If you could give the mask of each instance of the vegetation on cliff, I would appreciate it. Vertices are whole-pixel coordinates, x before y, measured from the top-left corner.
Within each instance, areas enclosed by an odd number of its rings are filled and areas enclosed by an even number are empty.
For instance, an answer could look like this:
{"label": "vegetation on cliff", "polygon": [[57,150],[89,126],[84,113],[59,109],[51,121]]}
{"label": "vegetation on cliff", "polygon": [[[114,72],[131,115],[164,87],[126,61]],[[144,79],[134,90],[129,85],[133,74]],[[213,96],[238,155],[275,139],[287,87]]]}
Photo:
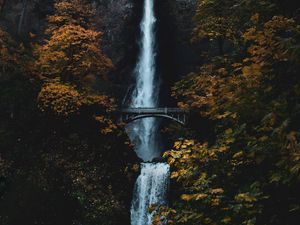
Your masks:
{"label": "vegetation on cliff", "polygon": [[25,225],[40,224],[118,224],[129,223],[129,206],[133,181],[130,177],[131,165],[136,159],[123,127],[115,124],[109,113],[115,110],[116,104],[110,94],[94,86],[102,82],[108,82],[106,75],[113,67],[112,61],[101,51],[100,43],[102,34],[95,30],[93,22],[94,12],[89,2],[84,0],[68,1],[70,0],[55,1],[55,12],[48,16],[48,24],[42,37],[31,34],[31,43],[18,44],[4,29],[0,29],[0,103],[0,224],[7,225],[21,224]]}
{"label": "vegetation on cliff", "polygon": [[199,0],[195,18],[196,22],[192,42],[206,42],[210,46],[203,56],[205,63],[196,71],[186,76],[173,87],[173,95],[178,99],[180,107],[200,109],[199,117],[212,121],[214,125],[213,141],[201,142],[194,140],[175,141],[174,149],[164,154],[173,170],[171,190],[172,194],[170,208],[162,208],[160,215],[156,217],[155,224],[159,224],[163,214],[169,218],[168,224],[205,224],[218,225],[223,224],[238,225],[242,224],[295,225],[299,223],[300,204],[298,194],[300,183],[300,148],[299,144],[300,132],[300,81],[299,77],[300,61],[300,30],[298,13],[300,9],[293,5],[282,5],[273,1],[243,1]]}

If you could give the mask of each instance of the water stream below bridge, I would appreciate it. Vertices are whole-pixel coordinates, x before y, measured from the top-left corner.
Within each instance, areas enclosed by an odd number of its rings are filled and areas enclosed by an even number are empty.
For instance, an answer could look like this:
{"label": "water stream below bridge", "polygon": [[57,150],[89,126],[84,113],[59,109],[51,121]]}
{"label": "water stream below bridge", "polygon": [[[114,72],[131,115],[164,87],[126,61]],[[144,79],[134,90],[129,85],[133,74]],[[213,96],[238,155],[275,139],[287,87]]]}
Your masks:
{"label": "water stream below bridge", "polygon": [[[166,203],[166,197],[169,180],[169,165],[165,163],[151,163],[152,160],[160,156],[159,144],[157,135],[159,120],[152,118],[145,118],[135,121],[127,126],[127,130],[131,140],[135,145],[135,149],[138,156],[145,162],[141,164],[141,173],[136,182],[132,200],[131,213],[131,225],[150,225],[154,212],[149,213],[148,208],[154,205],[158,206]],[[154,0],[144,0],[143,15],[140,25],[141,33],[140,48],[140,52],[137,64],[134,73],[136,80],[135,88],[131,96],[131,103],[130,107],[135,108],[151,108],[158,107],[159,89],[158,79],[156,74],[155,51],[155,28],[156,20],[154,6]]]}

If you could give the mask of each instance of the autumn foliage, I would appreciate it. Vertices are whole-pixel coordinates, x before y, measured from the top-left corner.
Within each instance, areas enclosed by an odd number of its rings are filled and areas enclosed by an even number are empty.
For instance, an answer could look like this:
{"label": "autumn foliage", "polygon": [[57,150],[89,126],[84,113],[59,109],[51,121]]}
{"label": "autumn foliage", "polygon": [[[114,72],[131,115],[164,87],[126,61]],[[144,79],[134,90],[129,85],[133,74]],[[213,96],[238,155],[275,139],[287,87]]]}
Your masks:
{"label": "autumn foliage", "polygon": [[55,4],[55,14],[48,17],[49,24],[46,32],[50,35],[48,40],[47,38],[42,45],[36,47],[34,52],[36,59],[33,63],[32,71],[36,78],[40,79],[44,84],[38,98],[39,107],[43,112],[52,113],[57,116],[68,118],[68,116],[79,114],[81,109],[91,104],[99,104],[110,111],[113,107],[109,100],[105,101],[99,101],[100,98],[108,99],[110,98],[101,94],[97,97],[91,97],[92,87],[92,82],[99,80],[105,80],[107,72],[113,67],[112,61],[103,53],[99,45],[102,34],[93,29],[92,17],[94,12],[89,4],[83,0],[69,1],[57,1]]}
{"label": "autumn foliage", "polygon": [[297,224],[300,205],[297,195],[300,176],[300,150],[299,141],[300,137],[299,104],[299,48],[300,32],[298,19],[277,14],[277,6],[268,1],[208,1],[199,1],[195,19],[196,23],[193,35],[193,42],[209,41],[211,51],[202,53],[206,62],[196,71],[186,76],[173,87],[173,96],[178,99],[180,107],[198,109],[200,118],[213,121],[215,141],[200,143],[196,140],[177,141],[172,151],[166,152],[165,156],[173,169],[172,177],[175,187],[171,208],[162,207],[161,212],[155,219],[155,224],[160,224],[162,215],[170,219],[168,224],[228,224],[232,225],[248,224]]}
{"label": "autumn foliage", "polygon": [[42,112],[51,112],[59,116],[67,116],[74,113],[78,113],[80,108],[82,104],[81,100],[81,96],[79,93],[74,87],[62,84],[56,83],[58,84],[52,83],[48,84],[46,84],[42,89],[38,96],[39,108],[40,108]]}
{"label": "autumn foliage", "polygon": [[19,64],[18,56],[20,53],[21,48],[17,46],[17,45],[6,31],[0,27],[0,72],[1,74],[5,74],[6,72],[10,72],[15,70],[17,65]]}
{"label": "autumn foliage", "polygon": [[[34,32],[28,35],[29,39],[13,40],[14,36],[0,28],[0,225],[15,224],[68,224],[111,225],[129,223],[128,212],[129,193],[132,189],[131,163],[135,160],[135,155],[128,143],[128,138],[122,125],[118,125],[112,115],[116,108],[116,101],[111,96],[113,90],[103,91],[101,82],[111,83],[107,75],[113,67],[113,63],[102,51],[101,44],[102,32],[96,30],[93,20],[95,13],[90,0],[56,0],[51,15],[47,15],[47,26],[42,34]],[[38,1],[23,1],[25,15],[29,17],[31,10],[40,13],[40,9],[30,7],[46,4]],[[3,18],[1,13],[1,24],[7,25]],[[24,41],[21,45],[20,40]]]}
{"label": "autumn foliage", "polygon": [[92,7],[89,3],[84,0],[65,0],[61,1],[55,1],[54,7],[56,12],[55,15],[49,15],[48,17],[49,25],[50,25],[47,30],[47,33],[51,33],[55,30],[63,26],[68,25],[76,25],[80,26],[84,28],[88,28],[91,27],[95,13]]}

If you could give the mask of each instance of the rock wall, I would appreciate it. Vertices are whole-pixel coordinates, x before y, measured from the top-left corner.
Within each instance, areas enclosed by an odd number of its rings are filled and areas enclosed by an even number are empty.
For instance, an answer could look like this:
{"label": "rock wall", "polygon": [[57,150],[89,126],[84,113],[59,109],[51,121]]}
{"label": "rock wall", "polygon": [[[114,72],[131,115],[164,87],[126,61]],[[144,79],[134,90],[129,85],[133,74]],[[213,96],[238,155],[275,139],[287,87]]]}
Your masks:
{"label": "rock wall", "polygon": [[163,104],[175,104],[170,96],[170,89],[174,84],[181,77],[195,70],[201,62],[200,51],[200,46],[191,45],[192,32],[194,25],[194,17],[198,0],[164,0],[162,1],[157,1],[158,27],[158,39],[159,47],[158,64],[160,75],[162,79],[162,96]]}
{"label": "rock wall", "polygon": [[2,0],[2,8],[0,11],[0,25],[6,27],[9,32],[14,36],[20,38],[26,38],[29,33],[40,34],[46,24],[46,15],[53,11],[53,0]]}
{"label": "rock wall", "polygon": [[99,28],[103,33],[103,37],[102,44],[104,52],[112,59],[116,68],[114,74],[118,82],[124,82],[124,76],[126,77],[130,72],[135,62],[136,53],[137,49],[136,43],[136,39],[139,14],[137,13],[138,5],[135,1],[131,0],[109,0],[105,1],[101,0],[96,1],[97,15],[97,24]]}

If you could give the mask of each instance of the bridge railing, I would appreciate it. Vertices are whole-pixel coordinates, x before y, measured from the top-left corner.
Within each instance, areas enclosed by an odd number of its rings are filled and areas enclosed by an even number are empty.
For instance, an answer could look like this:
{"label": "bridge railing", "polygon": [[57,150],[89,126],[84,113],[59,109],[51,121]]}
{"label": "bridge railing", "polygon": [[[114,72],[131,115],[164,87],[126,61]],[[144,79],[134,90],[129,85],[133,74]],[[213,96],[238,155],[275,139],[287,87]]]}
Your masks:
{"label": "bridge railing", "polygon": [[170,108],[164,107],[166,108],[127,108],[121,109],[122,114],[123,113],[132,114],[156,114],[154,113],[163,114],[170,114],[174,113],[179,114],[186,114],[190,113],[190,110],[188,109],[174,108]]}

